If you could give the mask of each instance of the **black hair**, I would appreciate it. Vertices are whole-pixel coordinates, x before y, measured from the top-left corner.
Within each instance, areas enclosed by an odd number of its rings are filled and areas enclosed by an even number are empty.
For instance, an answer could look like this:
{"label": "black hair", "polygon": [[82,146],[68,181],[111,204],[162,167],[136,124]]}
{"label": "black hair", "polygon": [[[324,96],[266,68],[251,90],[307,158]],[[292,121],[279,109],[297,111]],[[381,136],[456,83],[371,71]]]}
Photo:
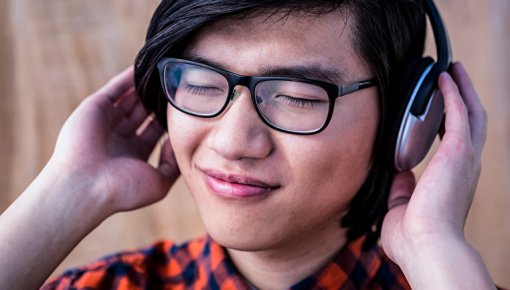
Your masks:
{"label": "black hair", "polygon": [[379,127],[373,151],[373,162],[369,175],[361,188],[352,201],[346,214],[341,221],[342,226],[348,229],[348,238],[353,239],[368,233],[367,245],[375,242],[379,238],[383,218],[387,210],[387,201],[393,169],[385,163],[387,159],[381,142],[385,142],[386,131],[392,121],[390,114],[391,108],[402,103],[401,96],[392,93],[392,87],[400,85],[400,72],[412,61],[421,57],[424,49],[426,24],[424,7],[420,0],[340,0],[333,1],[323,0],[264,0],[258,1],[240,0],[163,0],[155,11],[149,26],[145,44],[135,60],[135,82],[138,95],[148,111],[154,113],[162,126],[166,129],[166,115],[167,101],[162,90],[156,66],[158,60],[164,56],[179,56],[186,43],[198,29],[213,22],[226,19],[280,13],[287,14],[299,12],[320,15],[340,10],[353,18],[353,43],[354,49],[371,70],[378,83],[380,114]]}

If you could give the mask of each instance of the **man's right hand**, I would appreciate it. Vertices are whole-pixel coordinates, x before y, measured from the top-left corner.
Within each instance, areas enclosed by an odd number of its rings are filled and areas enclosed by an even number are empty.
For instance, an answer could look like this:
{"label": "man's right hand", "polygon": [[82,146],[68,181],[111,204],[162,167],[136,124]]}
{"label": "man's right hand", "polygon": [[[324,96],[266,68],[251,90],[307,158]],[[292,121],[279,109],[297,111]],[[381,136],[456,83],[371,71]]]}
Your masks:
{"label": "man's right hand", "polygon": [[156,121],[148,117],[135,92],[133,81],[133,69],[129,68],[114,78],[101,89],[84,100],[66,121],[58,138],[54,153],[45,167],[30,185],[19,197],[0,217],[0,289],[38,289],[55,268],[82,239],[105,219],[116,212],[134,209],[153,203],[163,198],[180,174],[168,138],[164,143],[158,167],[155,168],[146,162],[147,158],[164,132]]}
{"label": "man's right hand", "polygon": [[[84,100],[66,121],[59,135],[54,153],[50,160],[48,165],[61,174],[64,172],[71,173],[75,178],[74,182],[79,183],[81,188],[87,188],[87,192],[93,199],[106,202],[108,214],[120,211],[135,209],[155,202],[163,198],[179,175],[179,170],[167,137],[164,143],[158,168],[151,167],[146,161],[158,141],[164,132],[156,120],[148,117],[135,91],[133,81],[133,69],[130,67],[115,77],[102,88]],[[79,198],[89,198],[87,195]]]}

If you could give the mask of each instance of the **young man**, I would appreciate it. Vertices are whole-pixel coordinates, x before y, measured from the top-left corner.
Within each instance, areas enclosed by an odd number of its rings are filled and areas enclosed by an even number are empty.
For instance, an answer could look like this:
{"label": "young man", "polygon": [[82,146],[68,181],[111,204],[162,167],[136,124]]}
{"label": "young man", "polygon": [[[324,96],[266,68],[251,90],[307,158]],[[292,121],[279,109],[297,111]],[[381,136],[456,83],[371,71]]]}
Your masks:
{"label": "young man", "polygon": [[[373,178],[383,166],[383,157],[377,146],[382,143],[389,107],[398,105],[399,98],[390,94],[398,83],[397,70],[422,53],[425,15],[420,1],[233,1],[163,1],[154,15],[146,45],[137,58],[135,75],[138,94],[134,91],[133,70],[128,69],[82,103],[64,125],[51,160],[31,185],[0,218],[0,250],[1,288],[24,289],[38,288],[61,260],[91,230],[115,212],[135,209],[155,202],[164,197],[179,174],[186,180],[210,236],[178,246],[166,241],[141,250],[118,254],[70,271],[42,288],[49,289],[151,289],[155,288],[294,289],[494,289],[494,285],[479,255],[464,240],[462,230],[480,172],[480,156],[485,136],[485,113],[462,65],[453,65],[451,76],[444,72],[438,81],[446,106],[445,132],[440,147],[417,185],[410,171],[395,175],[382,230],[378,222],[380,203],[358,201],[385,195]],[[153,120],[142,130],[138,129],[147,117],[142,101],[169,131],[157,169],[144,162],[163,132],[157,120]],[[340,98],[330,88],[359,86]],[[383,251],[371,238],[381,230]]]}

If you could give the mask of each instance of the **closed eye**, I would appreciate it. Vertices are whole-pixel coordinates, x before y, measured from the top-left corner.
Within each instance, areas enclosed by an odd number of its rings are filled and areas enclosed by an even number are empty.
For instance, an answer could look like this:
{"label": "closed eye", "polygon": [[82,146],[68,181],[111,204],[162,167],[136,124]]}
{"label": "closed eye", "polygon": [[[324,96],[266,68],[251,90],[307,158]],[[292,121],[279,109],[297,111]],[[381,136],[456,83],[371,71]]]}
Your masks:
{"label": "closed eye", "polygon": [[279,99],[291,106],[301,108],[308,108],[313,109],[315,106],[325,102],[325,101],[321,100],[317,100],[300,98],[293,97],[285,95],[277,95],[274,99]]}
{"label": "closed eye", "polygon": [[189,84],[187,84],[185,88],[187,92],[198,95],[206,95],[206,94],[210,95],[214,95],[223,94],[224,90],[220,88],[211,86],[201,86]]}

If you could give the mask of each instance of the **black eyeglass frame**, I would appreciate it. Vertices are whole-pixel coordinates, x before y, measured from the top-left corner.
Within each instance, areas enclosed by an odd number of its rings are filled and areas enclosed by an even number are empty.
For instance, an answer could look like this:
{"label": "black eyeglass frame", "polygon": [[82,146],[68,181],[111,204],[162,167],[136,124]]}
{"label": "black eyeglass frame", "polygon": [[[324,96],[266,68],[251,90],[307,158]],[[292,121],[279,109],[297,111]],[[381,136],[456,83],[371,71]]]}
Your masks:
{"label": "black eyeglass frame", "polygon": [[[324,81],[301,78],[273,76],[244,76],[225,70],[189,60],[167,57],[163,57],[158,61],[157,66],[159,72],[160,80],[163,90],[168,101],[174,108],[182,112],[193,116],[205,118],[213,118],[222,114],[234,98],[233,92],[236,85],[240,85],[248,88],[251,96],[252,102],[258,115],[266,125],[275,130],[286,133],[301,135],[309,135],[316,134],[324,130],[328,125],[332,117],[336,99],[345,95],[353,93],[366,88],[372,87],[377,85],[376,79],[370,79],[340,86]],[[258,84],[265,81],[292,81],[311,84],[318,86],[325,90],[328,95],[329,101],[328,115],[324,123],[320,128],[308,131],[294,131],[279,127],[268,120],[259,109],[256,102],[255,89]],[[229,86],[228,95],[223,106],[215,114],[199,114],[185,110],[177,106],[171,99],[167,90],[166,79],[166,66],[171,63],[189,64],[209,69],[225,77]]]}

